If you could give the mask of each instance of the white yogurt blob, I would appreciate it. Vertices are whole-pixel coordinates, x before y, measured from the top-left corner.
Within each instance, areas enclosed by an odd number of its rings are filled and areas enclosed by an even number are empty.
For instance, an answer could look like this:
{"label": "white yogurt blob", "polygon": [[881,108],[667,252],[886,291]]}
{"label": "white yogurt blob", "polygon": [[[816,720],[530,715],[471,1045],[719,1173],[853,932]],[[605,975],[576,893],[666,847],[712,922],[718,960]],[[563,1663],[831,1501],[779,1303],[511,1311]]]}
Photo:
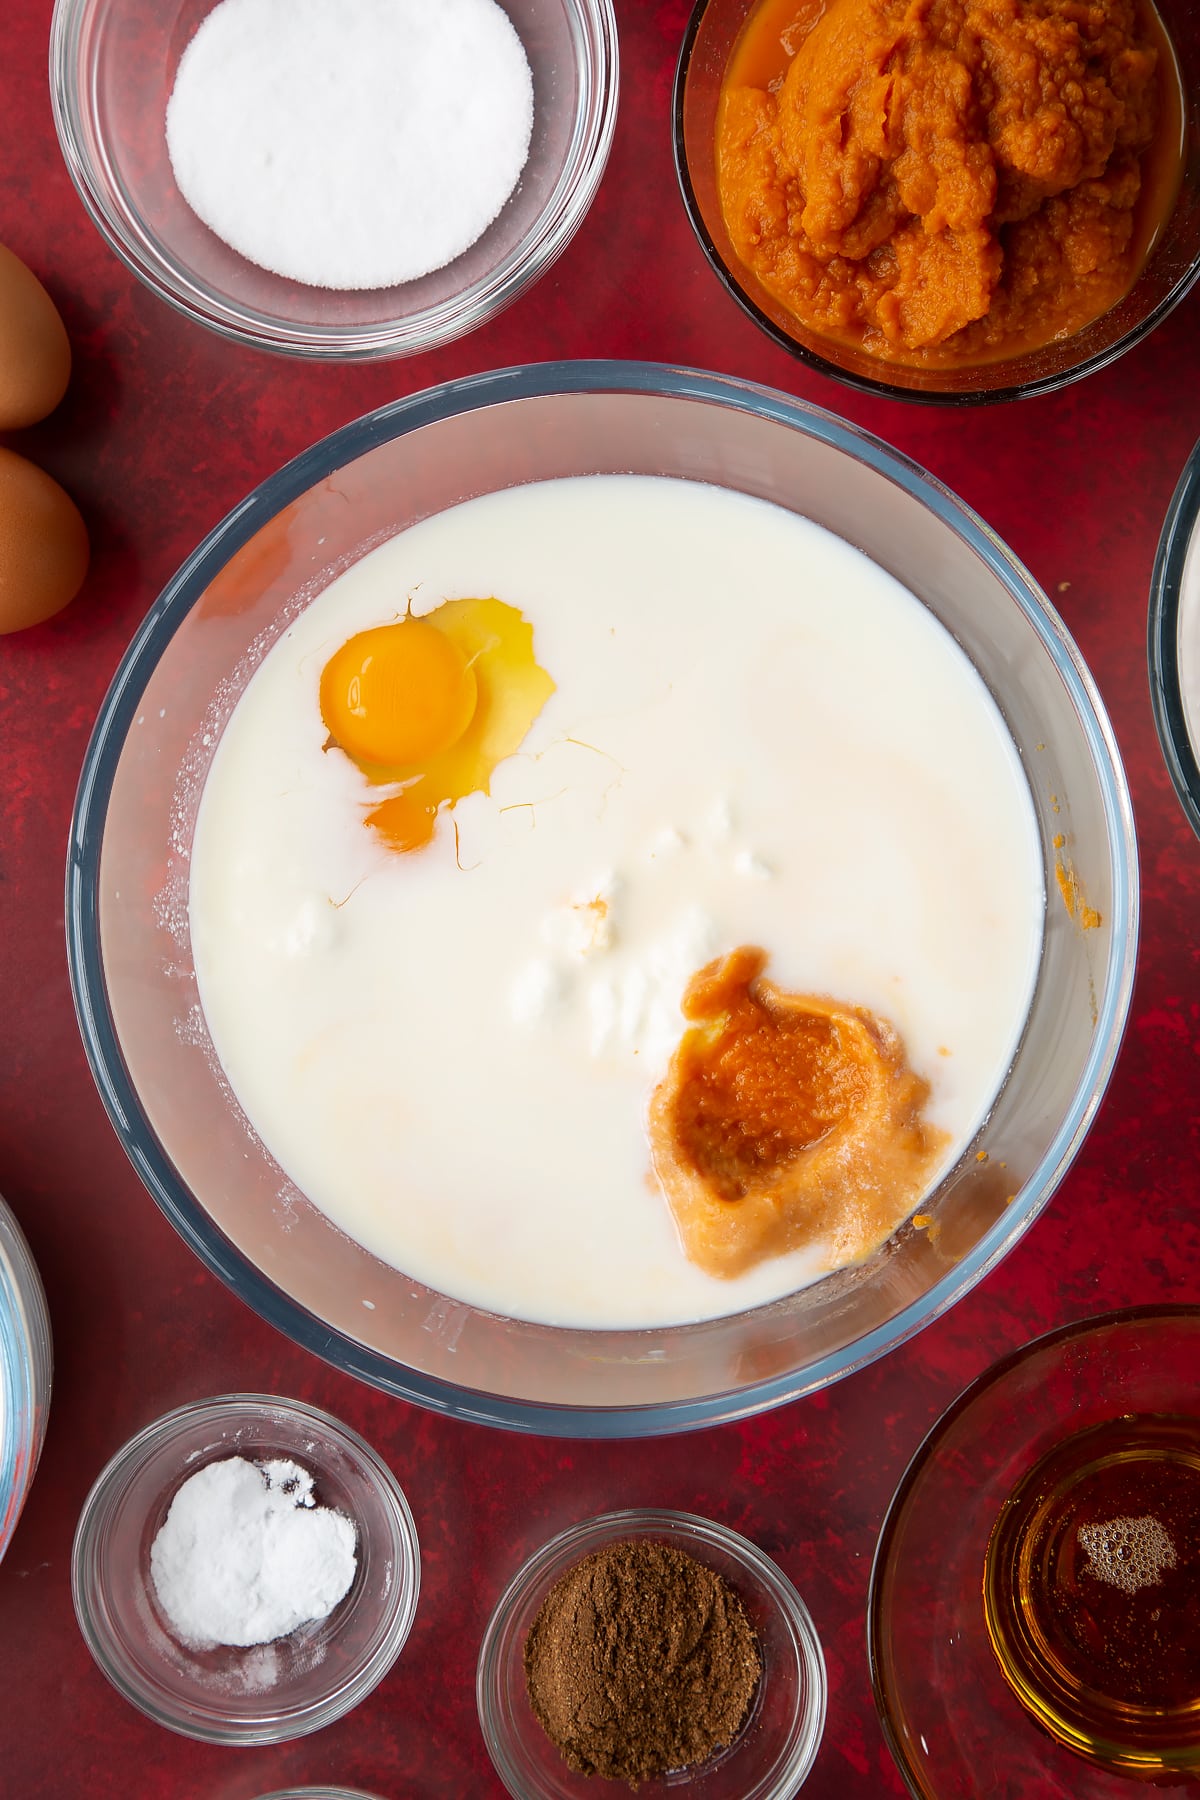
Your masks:
{"label": "white yogurt blob", "polygon": [[[727,1282],[688,1263],[649,1169],[647,1102],[682,1031],[681,991],[703,962],[743,943],[763,946],[775,982],[869,1008],[899,1028],[912,1066],[931,1083],[930,1121],[950,1134],[947,1166],[975,1133],[1005,1076],[1026,1016],[1040,952],[1045,890],[1033,809],[1015,747],[989,694],[964,654],[924,606],[864,555],[809,521],[759,500],[687,481],[609,475],[531,484],[464,503],[405,531],[335,580],[282,635],[249,683],[224,732],[201,800],[192,855],[190,922],[201,1001],[216,1052],[253,1127],[296,1185],[337,1225],[382,1259],[440,1292],[497,1313],[571,1326],[652,1326],[718,1316],[791,1292],[826,1266],[819,1246],[767,1262]],[[376,789],[327,740],[317,695],[324,662],[353,633],[401,616],[411,594],[417,615],[457,596],[498,596],[533,623],[535,657],[558,684],[519,752],[497,767],[490,787],[440,817],[434,843],[413,855],[391,852],[362,820]]]}

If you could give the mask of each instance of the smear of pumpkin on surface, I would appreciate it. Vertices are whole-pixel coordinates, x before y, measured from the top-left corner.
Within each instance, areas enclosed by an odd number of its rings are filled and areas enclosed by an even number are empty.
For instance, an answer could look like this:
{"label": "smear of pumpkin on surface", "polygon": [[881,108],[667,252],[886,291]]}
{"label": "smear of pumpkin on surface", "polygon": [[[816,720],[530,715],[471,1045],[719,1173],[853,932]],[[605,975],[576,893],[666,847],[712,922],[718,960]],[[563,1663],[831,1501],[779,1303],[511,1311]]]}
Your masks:
{"label": "smear of pumpkin on surface", "polygon": [[1076,919],[1083,931],[1097,929],[1103,922],[1102,914],[1086,902],[1080,884],[1072,866],[1060,856],[1055,862],[1055,877],[1063,900],[1069,914]]}

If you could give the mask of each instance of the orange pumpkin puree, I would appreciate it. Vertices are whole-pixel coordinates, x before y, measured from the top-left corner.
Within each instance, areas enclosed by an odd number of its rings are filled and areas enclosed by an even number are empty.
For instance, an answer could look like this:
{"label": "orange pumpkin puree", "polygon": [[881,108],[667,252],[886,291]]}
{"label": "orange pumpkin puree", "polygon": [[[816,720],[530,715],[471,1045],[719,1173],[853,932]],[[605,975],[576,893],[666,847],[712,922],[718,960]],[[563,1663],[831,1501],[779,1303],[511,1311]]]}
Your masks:
{"label": "orange pumpkin puree", "polygon": [[737,255],[808,331],[908,366],[955,367],[1016,355],[1072,334],[1115,304],[1129,289],[1174,202],[1180,172],[1178,79],[1168,39],[1146,0],[825,0],[760,0],[735,49],[722,89],[717,126],[717,178],[724,220]]}
{"label": "orange pumpkin puree", "polygon": [[745,946],[699,970],[684,993],[683,1013],[690,1023],[651,1101],[649,1122],[653,1161],[689,1259],[713,1276],[731,1277],[765,1259],[803,1246],[820,1245],[832,1267],[859,1260],[879,1245],[913,1209],[925,1191],[948,1145],[947,1135],[922,1121],[930,1086],[910,1069],[896,1029],[867,1010],[820,997],[790,993],[761,977],[768,958],[761,949]]}

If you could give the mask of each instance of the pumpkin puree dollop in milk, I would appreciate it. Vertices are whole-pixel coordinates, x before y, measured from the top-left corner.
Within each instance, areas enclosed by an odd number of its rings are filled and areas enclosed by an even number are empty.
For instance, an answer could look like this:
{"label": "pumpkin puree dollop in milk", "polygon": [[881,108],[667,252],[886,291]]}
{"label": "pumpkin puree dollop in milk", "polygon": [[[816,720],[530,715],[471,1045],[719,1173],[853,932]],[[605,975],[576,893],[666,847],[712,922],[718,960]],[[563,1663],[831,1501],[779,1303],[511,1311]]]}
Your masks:
{"label": "pumpkin puree dollop in milk", "polygon": [[893,361],[944,366],[993,359],[1068,336],[1105,311],[1126,292],[1173,197],[1177,165],[1162,168],[1147,153],[1171,104],[1166,68],[1173,60],[1157,19],[1133,0],[828,0],[827,4],[763,0],[734,50],[718,119],[717,174],[724,218],[737,254],[806,328]]}
{"label": "pumpkin puree dollop in milk", "polygon": [[890,1023],[863,1009],[820,996],[791,993],[762,977],[767,954],[755,946],[742,946],[696,973],[681,1003],[689,1026],[651,1103],[649,1120],[653,1159],[688,1257],[711,1275],[725,1278],[800,1246],[826,1241],[830,1267],[862,1259],[897,1227],[925,1192],[951,1140],[923,1119],[930,1086],[909,1067],[902,1041]]}

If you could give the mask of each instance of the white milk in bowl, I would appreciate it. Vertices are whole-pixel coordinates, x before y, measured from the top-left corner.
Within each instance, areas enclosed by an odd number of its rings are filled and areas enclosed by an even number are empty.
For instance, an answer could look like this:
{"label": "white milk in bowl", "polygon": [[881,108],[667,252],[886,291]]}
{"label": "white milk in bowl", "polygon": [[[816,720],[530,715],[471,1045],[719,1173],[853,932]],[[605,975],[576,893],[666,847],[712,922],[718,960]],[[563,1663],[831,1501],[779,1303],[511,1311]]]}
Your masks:
{"label": "white milk in bowl", "polygon": [[[759,499],[675,478],[596,476],[529,484],[467,502],[407,529],[337,578],[286,630],[250,681],[222,736],[201,801],[191,862],[190,923],[202,1004],[216,1053],[253,1128],[291,1179],[335,1224],[382,1259],[436,1290],[492,1312],[566,1326],[657,1327],[735,1312],[795,1290],[836,1262],[827,1232],[722,1278],[687,1255],[650,1152],[648,1114],[686,1029],[680,1002],[699,969],[744,945],[762,949],[771,983],[886,1023],[921,1094],[936,1183],[986,1117],[1017,1047],[1037,973],[1044,908],[1044,873],[1027,781],[1001,715],[969,661],[925,606],[868,558],[815,524]],[[438,708],[424,760],[402,734],[374,764],[365,691],[387,660],[381,629],[412,622]],[[331,700],[330,682],[349,656],[353,672]]]}

